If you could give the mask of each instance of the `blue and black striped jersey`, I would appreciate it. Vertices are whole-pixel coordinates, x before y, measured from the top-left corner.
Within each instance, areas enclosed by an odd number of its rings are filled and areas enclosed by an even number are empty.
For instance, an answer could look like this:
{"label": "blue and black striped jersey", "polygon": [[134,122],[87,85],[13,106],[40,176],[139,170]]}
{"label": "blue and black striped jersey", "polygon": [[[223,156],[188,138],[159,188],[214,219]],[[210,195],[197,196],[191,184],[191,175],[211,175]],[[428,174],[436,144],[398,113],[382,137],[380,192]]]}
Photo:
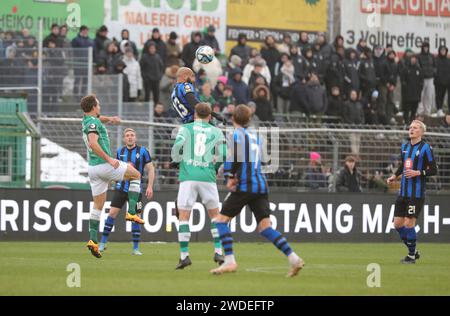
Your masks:
{"label": "blue and black striped jersey", "polygon": [[[151,157],[149,151],[145,147],[137,146],[131,149],[129,149],[125,146],[117,150],[116,159],[129,163],[130,163],[143,175],[146,164],[150,163],[152,162]],[[117,183],[116,189],[124,192],[128,192],[129,187],[130,183],[129,181],[122,181]]]}
{"label": "blue and black striped jersey", "polygon": [[258,194],[268,194],[268,185],[266,177],[262,171],[262,164],[264,149],[264,140],[255,132],[249,129],[243,128],[237,128],[230,137],[227,142],[228,149],[227,150],[228,153],[227,160],[224,164],[224,173],[225,177],[236,177],[238,180],[237,191]]}
{"label": "blue and black striped jersey", "polygon": [[194,119],[195,107],[196,104],[200,103],[198,93],[197,93],[193,84],[189,83],[177,83],[174,88],[171,96],[172,104],[174,109],[181,119],[184,124],[193,122]]}
{"label": "blue and black striped jersey", "polygon": [[[437,167],[432,148],[429,144],[424,141],[422,141],[414,145],[409,142],[403,144],[401,148],[401,164],[396,172],[396,176],[402,175],[401,186],[399,194],[401,197],[415,199],[421,199],[425,197],[426,185],[426,181],[427,177],[437,175]],[[421,171],[421,175],[417,177],[408,179],[406,178],[405,171],[410,170]]]}

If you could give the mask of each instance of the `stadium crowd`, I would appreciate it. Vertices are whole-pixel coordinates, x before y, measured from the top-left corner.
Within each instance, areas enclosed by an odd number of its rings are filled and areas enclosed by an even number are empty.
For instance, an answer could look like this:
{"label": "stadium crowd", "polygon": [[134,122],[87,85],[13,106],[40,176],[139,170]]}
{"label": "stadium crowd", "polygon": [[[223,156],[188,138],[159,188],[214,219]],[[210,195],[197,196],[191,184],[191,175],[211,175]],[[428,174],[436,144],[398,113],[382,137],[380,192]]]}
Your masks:
{"label": "stadium crowd", "polygon": [[[324,33],[311,34],[301,31],[299,42],[294,42],[287,33],[280,44],[271,36],[267,36],[260,49],[248,46],[246,34],[240,34],[237,43],[226,58],[217,40],[214,26],[192,34],[191,41],[182,47],[178,42],[178,35],[173,31],[165,42],[158,28],[154,28],[142,51],[130,39],[130,31],[123,29],[119,38],[111,37],[106,26],[99,27],[93,39],[89,38],[89,29],[85,26],[81,27],[77,36],[72,39],[67,38],[68,27],[54,24],[43,42],[45,53],[53,67],[46,73],[45,80],[50,83],[64,75],[64,52],[56,48],[82,48],[93,47],[94,55],[95,75],[124,73],[124,101],[128,102],[153,100],[155,104],[162,104],[166,111],[170,109],[170,94],[178,67],[185,66],[192,68],[197,74],[196,84],[202,101],[210,102],[216,110],[229,117],[237,104],[250,104],[255,110],[255,115],[262,121],[273,121],[275,113],[309,116],[314,115],[326,115],[351,124],[396,124],[395,116],[403,116],[403,123],[407,124],[417,117],[431,116],[444,117],[445,94],[450,90],[450,61],[447,47],[441,47],[438,52],[431,52],[429,43],[423,43],[421,52],[416,54],[408,48],[405,52],[395,52],[390,45],[370,47],[362,38],[356,48],[346,47],[344,38],[340,35],[330,44]],[[34,84],[37,72],[37,40],[25,29],[20,32],[0,31],[0,84]],[[209,65],[201,65],[195,58],[195,52],[200,45],[210,45],[216,52],[217,57]],[[83,95],[86,74],[79,70],[75,75],[75,88]],[[47,91],[49,102],[59,100],[63,91]],[[396,91],[400,91],[399,97],[395,97]]]}

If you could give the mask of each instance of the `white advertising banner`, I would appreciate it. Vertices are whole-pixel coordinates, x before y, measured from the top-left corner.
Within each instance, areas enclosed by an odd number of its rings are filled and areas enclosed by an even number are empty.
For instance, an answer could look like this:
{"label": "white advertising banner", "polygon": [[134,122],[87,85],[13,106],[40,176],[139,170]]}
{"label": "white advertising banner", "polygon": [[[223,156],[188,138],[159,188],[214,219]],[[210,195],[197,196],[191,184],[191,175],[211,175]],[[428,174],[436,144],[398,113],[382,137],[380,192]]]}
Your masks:
{"label": "white advertising banner", "polygon": [[346,45],[355,47],[361,38],[366,39],[370,46],[378,44],[385,46],[392,43],[395,51],[402,52],[409,48],[418,53],[422,44],[425,40],[429,42],[433,53],[437,53],[438,48],[442,45],[447,45],[450,38],[450,0],[343,0],[341,4],[341,33],[345,37]]}
{"label": "white advertising banner", "polygon": [[227,19],[226,12],[226,0],[105,0],[105,25],[109,28],[109,33],[119,39],[120,35],[122,29],[129,29],[131,40],[136,42],[138,47],[142,48],[147,39],[151,37],[153,28],[159,28],[164,40],[168,39],[170,32],[175,31],[179,36],[178,40],[181,46],[190,41],[191,33],[195,31],[202,31],[211,24],[216,28],[216,36],[220,44],[223,52],[225,46],[226,24]]}

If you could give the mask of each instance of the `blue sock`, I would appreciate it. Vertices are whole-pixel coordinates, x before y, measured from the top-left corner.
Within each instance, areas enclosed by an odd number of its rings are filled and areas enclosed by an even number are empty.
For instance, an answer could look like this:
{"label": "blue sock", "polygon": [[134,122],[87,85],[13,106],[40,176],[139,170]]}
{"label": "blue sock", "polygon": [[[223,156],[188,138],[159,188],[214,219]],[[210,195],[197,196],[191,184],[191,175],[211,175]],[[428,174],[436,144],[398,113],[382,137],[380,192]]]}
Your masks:
{"label": "blue sock", "polygon": [[417,234],[415,229],[414,227],[412,228],[406,228],[407,232],[407,245],[409,252],[409,256],[415,256],[416,250],[416,246]]}
{"label": "blue sock", "polygon": [[281,233],[277,231],[270,227],[261,232],[261,235],[270,241],[281,251],[287,256],[288,256],[293,253],[293,251],[287,241],[281,234]]}
{"label": "blue sock", "polygon": [[225,256],[232,255],[233,255],[233,239],[231,235],[231,232],[228,226],[228,223],[216,223],[216,227],[217,227],[224,250]]}
{"label": "blue sock", "polygon": [[401,239],[406,246],[408,247],[407,242],[407,228],[403,226],[404,227],[402,227],[398,229],[396,229],[399,234]]}
{"label": "blue sock", "polygon": [[141,233],[141,228],[139,224],[133,222],[132,225],[132,236],[133,246],[133,250],[137,250],[139,249],[139,245]]}
{"label": "blue sock", "polygon": [[105,222],[104,230],[102,235],[101,242],[101,243],[106,244],[108,240],[108,238],[114,226],[114,223],[115,219],[109,216],[108,216]]}

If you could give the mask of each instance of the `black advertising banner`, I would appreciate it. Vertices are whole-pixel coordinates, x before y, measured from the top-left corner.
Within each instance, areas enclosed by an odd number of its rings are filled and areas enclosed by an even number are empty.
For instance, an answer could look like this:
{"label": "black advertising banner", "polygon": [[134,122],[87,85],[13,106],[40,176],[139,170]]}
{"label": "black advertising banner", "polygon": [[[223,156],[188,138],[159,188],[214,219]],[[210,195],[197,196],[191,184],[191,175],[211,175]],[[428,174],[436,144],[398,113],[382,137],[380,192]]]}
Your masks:
{"label": "black advertising banner", "polygon": [[[380,194],[347,194],[313,193],[274,193],[270,195],[273,225],[291,241],[306,242],[398,242],[398,236],[392,226],[395,196]],[[89,211],[92,206],[90,191],[72,190],[38,190],[0,189],[0,241],[75,241],[86,240],[88,233]],[[176,191],[155,192],[154,200],[145,203],[143,217],[146,222],[142,231],[142,242],[172,242],[177,240],[177,220],[174,214]],[[450,196],[430,195],[427,199],[417,227],[421,242],[450,242]],[[261,237],[256,232],[257,222],[248,210],[244,210],[231,224],[235,240],[244,242],[262,241]],[[198,203],[193,211],[191,225],[192,241],[211,241],[209,219],[203,206]],[[123,210],[117,221],[115,229],[111,236],[110,241],[129,241],[131,237],[131,223],[125,223]],[[110,192],[102,216],[101,231],[109,209],[112,192]]]}

